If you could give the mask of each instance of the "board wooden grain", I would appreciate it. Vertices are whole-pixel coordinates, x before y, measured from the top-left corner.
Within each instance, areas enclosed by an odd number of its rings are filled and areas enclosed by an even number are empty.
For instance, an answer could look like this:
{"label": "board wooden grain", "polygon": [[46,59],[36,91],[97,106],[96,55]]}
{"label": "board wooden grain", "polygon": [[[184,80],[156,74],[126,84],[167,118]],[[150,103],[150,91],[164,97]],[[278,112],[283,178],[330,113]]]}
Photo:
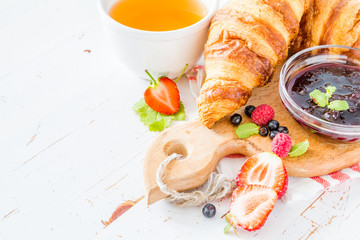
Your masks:
{"label": "board wooden grain", "polygon": [[[159,190],[156,181],[156,172],[161,162],[174,152],[186,156],[181,160],[175,160],[168,165],[163,178],[164,183],[170,188],[179,191],[185,191],[199,186],[206,182],[211,172],[215,170],[220,160],[227,155],[235,153],[240,153],[250,157],[258,152],[271,151],[271,140],[267,137],[262,137],[258,135],[252,136],[246,139],[239,139],[235,133],[236,127],[231,125],[228,116],[215,124],[214,129],[207,129],[198,120],[174,126],[166,130],[156,137],[150,146],[146,155],[143,170],[147,201],[151,204],[167,196]],[[309,149],[304,155],[292,158],[288,157],[282,159],[290,177],[312,177],[327,174],[350,166],[360,161],[360,143],[346,143],[335,140],[310,132],[295,121],[283,105],[280,98],[278,89],[280,68],[278,68],[269,84],[263,87],[254,89],[252,96],[247,103],[256,106],[265,103],[271,105],[275,111],[275,119],[279,121],[281,126],[287,126],[293,144],[309,139]],[[244,123],[250,122],[249,118],[242,113]],[[245,108],[241,107],[238,112],[243,113]]]}

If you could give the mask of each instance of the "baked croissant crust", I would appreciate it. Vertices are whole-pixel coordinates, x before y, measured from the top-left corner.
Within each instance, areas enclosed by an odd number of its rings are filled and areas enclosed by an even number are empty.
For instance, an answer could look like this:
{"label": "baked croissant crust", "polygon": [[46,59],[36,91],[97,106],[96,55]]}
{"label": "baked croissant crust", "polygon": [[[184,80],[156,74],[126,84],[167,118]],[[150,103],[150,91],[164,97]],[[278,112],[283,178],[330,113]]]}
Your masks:
{"label": "baked croissant crust", "polygon": [[289,47],[296,51],[309,47],[318,45],[331,44],[360,47],[360,0],[230,0],[230,2],[214,16],[210,27],[208,40],[205,46],[205,62],[206,78],[197,101],[199,116],[202,124],[211,129],[216,121],[233,112],[245,104],[250,96],[253,88],[264,85],[268,82],[275,66],[281,63],[286,59]]}
{"label": "baked croissant crust", "polygon": [[304,15],[300,24],[301,27],[298,36],[295,41],[293,49],[295,52],[309,47],[320,45],[340,45],[356,47],[360,47],[360,0],[315,0],[310,9]]}
{"label": "baked croissant crust", "polygon": [[197,103],[200,120],[207,128],[212,128],[215,122],[245,104],[250,96],[253,88],[267,83],[275,66],[286,59],[289,47],[292,41],[298,33],[300,20],[305,10],[306,0],[232,0],[223,8],[217,12],[212,21],[204,53],[205,61],[206,78],[201,90]]}

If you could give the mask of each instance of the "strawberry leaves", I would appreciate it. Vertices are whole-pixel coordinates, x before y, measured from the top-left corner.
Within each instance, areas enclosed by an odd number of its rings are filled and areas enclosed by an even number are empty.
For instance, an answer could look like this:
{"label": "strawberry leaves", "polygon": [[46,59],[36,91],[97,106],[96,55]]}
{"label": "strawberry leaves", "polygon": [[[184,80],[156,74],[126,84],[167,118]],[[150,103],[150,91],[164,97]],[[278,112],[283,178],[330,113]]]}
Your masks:
{"label": "strawberry leaves", "polygon": [[152,109],[146,104],[144,99],[142,98],[133,106],[133,110],[140,116],[140,121],[144,123],[144,125],[148,127],[150,131],[161,131],[169,126],[173,120],[185,120],[185,110],[183,105],[180,101],[180,107],[177,113],[172,115],[165,115],[157,112]]}

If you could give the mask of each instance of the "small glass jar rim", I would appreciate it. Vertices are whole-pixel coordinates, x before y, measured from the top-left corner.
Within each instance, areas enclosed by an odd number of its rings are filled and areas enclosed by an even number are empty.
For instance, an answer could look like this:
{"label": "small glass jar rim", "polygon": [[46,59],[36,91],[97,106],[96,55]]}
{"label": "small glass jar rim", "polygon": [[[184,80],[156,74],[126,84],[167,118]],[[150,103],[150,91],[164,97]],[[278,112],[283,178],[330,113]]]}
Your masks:
{"label": "small glass jar rim", "polygon": [[[328,131],[337,129],[346,130],[347,133],[357,130],[359,132],[354,132],[354,134],[359,134],[360,129],[360,125],[347,125],[329,122],[315,116],[314,116],[300,108],[290,96],[286,90],[285,81],[286,72],[295,59],[301,55],[308,52],[315,50],[322,49],[341,48],[356,51],[360,53],[360,49],[346,46],[338,45],[321,45],[319,46],[311,47],[298,52],[288,59],[284,64],[281,70],[280,75],[279,87],[284,97],[295,109],[303,114],[309,118],[315,120],[321,124],[319,127],[317,124],[316,126],[324,129]],[[336,54],[340,56],[343,54]],[[325,128],[320,126],[322,126],[326,126]]]}

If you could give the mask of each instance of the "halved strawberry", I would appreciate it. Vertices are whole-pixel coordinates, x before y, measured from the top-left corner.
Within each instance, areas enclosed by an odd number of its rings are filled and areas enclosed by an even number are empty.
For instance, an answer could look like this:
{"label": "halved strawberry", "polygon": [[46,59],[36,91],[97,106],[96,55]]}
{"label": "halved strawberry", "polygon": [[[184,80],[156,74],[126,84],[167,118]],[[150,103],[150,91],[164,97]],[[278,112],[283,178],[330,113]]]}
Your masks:
{"label": "halved strawberry", "polygon": [[286,170],[281,159],[276,154],[268,152],[263,152],[251,157],[245,162],[240,171],[236,179],[238,186],[245,184],[253,184],[265,186],[272,188],[276,191],[279,199],[286,193],[288,182],[288,178]]}
{"label": "halved strawberry", "polygon": [[174,114],[178,112],[180,107],[180,98],[179,91],[175,82],[170,79],[166,77],[160,77],[156,82],[152,77],[151,85],[146,90],[144,94],[144,99],[146,103],[149,107],[155,111],[166,115],[170,115]]}
{"label": "halved strawberry", "polygon": [[243,185],[235,189],[232,195],[231,204],[229,213],[225,216],[225,220],[230,224],[224,229],[226,233],[229,229],[231,225],[234,229],[236,233],[236,227],[239,226],[249,231],[254,231],[260,229],[264,224],[268,216],[272,210],[277,200],[277,195],[275,191],[271,188],[265,186],[255,185]]}

